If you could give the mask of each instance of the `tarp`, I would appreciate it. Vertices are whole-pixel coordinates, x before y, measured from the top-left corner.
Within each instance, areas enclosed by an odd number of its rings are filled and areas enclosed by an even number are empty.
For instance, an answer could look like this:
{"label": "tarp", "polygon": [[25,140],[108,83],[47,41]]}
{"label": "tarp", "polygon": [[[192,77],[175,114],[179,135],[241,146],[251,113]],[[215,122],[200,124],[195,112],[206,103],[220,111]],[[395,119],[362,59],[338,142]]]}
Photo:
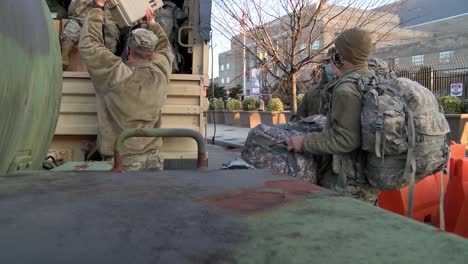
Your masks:
{"label": "tarp", "polygon": [[201,0],[199,1],[200,13],[200,31],[199,33],[201,38],[205,40],[205,41],[209,41],[210,39],[211,25],[211,13],[212,1],[210,0]]}

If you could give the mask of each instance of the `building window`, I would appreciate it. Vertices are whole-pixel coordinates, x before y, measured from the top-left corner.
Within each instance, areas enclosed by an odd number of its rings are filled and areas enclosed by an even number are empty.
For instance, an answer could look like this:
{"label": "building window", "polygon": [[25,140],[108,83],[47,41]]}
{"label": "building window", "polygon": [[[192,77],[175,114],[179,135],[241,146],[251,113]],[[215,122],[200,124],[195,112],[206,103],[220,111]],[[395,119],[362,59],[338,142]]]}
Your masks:
{"label": "building window", "polygon": [[439,57],[440,64],[441,63],[450,63],[451,60],[453,56],[453,51],[443,51],[445,52],[440,52]]}
{"label": "building window", "polygon": [[221,78],[221,84],[222,84],[226,83],[224,82],[224,78]]}
{"label": "building window", "polygon": [[318,50],[320,47],[320,40],[315,40],[312,44],[312,50]]}
{"label": "building window", "polygon": [[279,41],[277,40],[273,40],[273,44],[275,48],[276,51],[279,51]]}
{"label": "building window", "polygon": [[306,44],[300,44],[299,48],[300,50],[304,50],[306,48]]}
{"label": "building window", "polygon": [[228,62],[226,65],[226,70],[229,70],[230,68],[230,64]]}
{"label": "building window", "polygon": [[424,55],[415,55],[417,56],[412,56],[412,63],[416,65],[420,65],[424,64]]}
{"label": "building window", "polygon": [[395,58],[394,61],[394,65],[399,65],[400,63],[400,59],[399,58]]}
{"label": "building window", "polygon": [[229,84],[230,82],[230,78],[228,76],[226,79],[226,84]]}
{"label": "building window", "polygon": [[224,65],[221,65],[220,71],[224,71]]}

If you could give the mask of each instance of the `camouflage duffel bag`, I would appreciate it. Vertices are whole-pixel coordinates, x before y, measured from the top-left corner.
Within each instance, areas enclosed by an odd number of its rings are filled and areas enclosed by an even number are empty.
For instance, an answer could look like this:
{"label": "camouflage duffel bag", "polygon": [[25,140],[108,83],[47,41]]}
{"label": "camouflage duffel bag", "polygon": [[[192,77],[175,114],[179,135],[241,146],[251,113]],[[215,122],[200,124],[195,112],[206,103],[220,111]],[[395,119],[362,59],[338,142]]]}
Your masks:
{"label": "camouflage duffel bag", "polygon": [[261,124],[250,130],[244,146],[241,151],[241,158],[245,161],[259,169],[271,169],[303,180],[315,184],[317,181],[317,173],[318,165],[313,155],[302,153],[295,153],[287,150],[287,145],[288,139],[292,136],[321,131],[325,125],[326,117],[321,115],[314,115],[301,120],[277,125],[269,126]]}

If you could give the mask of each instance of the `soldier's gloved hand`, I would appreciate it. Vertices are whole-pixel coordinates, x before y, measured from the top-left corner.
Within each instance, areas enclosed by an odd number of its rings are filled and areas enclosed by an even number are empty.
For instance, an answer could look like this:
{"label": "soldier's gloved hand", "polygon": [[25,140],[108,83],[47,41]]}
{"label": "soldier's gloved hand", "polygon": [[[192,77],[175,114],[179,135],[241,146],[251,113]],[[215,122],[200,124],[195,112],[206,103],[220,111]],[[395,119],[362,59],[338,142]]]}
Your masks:
{"label": "soldier's gloved hand", "polygon": [[97,0],[95,1],[98,6],[103,7],[104,7],[104,6],[106,2],[106,0]]}
{"label": "soldier's gloved hand", "polygon": [[287,147],[289,151],[300,152],[302,152],[302,147],[304,139],[304,135],[298,135],[300,136],[296,136],[289,138],[288,143],[288,147]]}

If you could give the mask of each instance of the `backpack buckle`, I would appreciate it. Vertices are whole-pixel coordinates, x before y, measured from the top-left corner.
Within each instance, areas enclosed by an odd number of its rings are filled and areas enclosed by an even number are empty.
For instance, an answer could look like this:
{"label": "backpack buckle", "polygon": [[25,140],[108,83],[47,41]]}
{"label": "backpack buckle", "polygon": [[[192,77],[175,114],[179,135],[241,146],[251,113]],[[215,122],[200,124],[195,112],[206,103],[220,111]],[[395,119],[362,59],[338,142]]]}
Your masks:
{"label": "backpack buckle", "polygon": [[383,128],[383,124],[384,120],[383,121],[383,116],[379,116],[381,115],[377,116],[375,123],[375,129],[379,130]]}

